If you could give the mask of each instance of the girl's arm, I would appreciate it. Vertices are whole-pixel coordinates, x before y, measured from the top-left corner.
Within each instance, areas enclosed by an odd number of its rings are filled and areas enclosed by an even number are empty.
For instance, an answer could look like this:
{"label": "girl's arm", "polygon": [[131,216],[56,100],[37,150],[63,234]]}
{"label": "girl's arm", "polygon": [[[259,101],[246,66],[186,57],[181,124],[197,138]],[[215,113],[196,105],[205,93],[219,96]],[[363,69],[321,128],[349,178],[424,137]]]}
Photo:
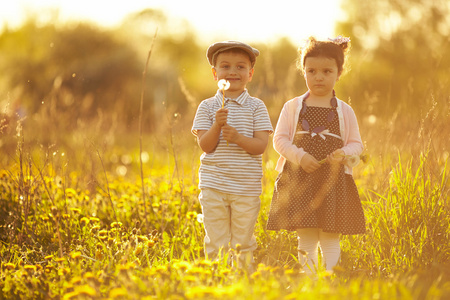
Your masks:
{"label": "girl's arm", "polygon": [[342,149],[346,155],[360,155],[364,149],[359,130],[359,128],[356,116],[353,110],[350,106],[347,106],[345,112],[345,124],[346,128],[345,129],[348,133],[348,137],[346,145]]}
{"label": "girl's arm", "polygon": [[294,145],[293,144],[289,133],[296,129],[291,127],[296,125],[294,124],[290,124],[290,120],[293,119],[292,115],[295,114],[295,102],[291,100],[291,101],[285,103],[279,117],[275,131],[273,139],[274,144],[274,148],[277,152],[288,160],[298,165],[306,153],[303,148],[299,148]]}

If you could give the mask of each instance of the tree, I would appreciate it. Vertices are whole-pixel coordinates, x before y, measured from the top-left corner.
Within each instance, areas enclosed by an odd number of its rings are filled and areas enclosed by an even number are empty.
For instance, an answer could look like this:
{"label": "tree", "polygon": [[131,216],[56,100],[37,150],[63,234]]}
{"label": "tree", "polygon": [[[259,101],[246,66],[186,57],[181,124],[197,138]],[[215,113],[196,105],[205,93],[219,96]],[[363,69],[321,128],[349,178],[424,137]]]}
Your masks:
{"label": "tree", "polygon": [[0,50],[2,54],[0,61],[0,69],[6,76],[2,78],[4,90],[0,93],[5,94],[13,91],[12,101],[20,101],[20,105],[30,114],[36,113],[45,102],[54,101],[53,106],[58,110],[70,110],[74,119],[82,116],[91,117],[97,113],[97,108],[107,111],[119,104],[124,103],[139,99],[139,92],[129,86],[140,83],[141,68],[133,48],[115,37],[113,32],[101,30],[90,25],[82,23],[60,26],[52,24],[40,25],[34,20],[30,20],[17,30],[5,30],[0,36]]}
{"label": "tree", "polygon": [[370,113],[387,114],[392,111],[405,108],[422,110],[430,107],[431,95],[442,98],[449,94],[448,70],[450,66],[450,58],[444,54],[449,52],[450,23],[447,22],[447,17],[450,13],[450,3],[445,0],[430,1],[424,0],[387,0],[373,1],[343,0],[342,6],[347,14],[347,20],[337,24],[336,31],[352,37],[352,65],[351,80],[346,81],[345,85],[346,93],[357,96],[360,100],[365,95],[364,100],[353,104]]}

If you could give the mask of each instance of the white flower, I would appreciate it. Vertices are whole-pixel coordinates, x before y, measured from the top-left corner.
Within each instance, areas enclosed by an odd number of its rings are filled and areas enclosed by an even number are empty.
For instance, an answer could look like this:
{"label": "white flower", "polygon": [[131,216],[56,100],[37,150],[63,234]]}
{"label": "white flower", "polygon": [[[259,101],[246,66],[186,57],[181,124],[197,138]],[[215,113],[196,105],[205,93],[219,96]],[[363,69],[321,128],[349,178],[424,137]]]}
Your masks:
{"label": "white flower", "polygon": [[203,223],[204,218],[203,214],[197,214],[197,220],[199,223]]}
{"label": "white flower", "polygon": [[218,85],[219,89],[224,90],[228,90],[228,89],[230,86],[230,82],[224,79],[222,79],[218,81]]}
{"label": "white flower", "polygon": [[360,161],[360,156],[358,155],[347,155],[345,158],[345,163],[348,167],[352,168],[358,165]]}

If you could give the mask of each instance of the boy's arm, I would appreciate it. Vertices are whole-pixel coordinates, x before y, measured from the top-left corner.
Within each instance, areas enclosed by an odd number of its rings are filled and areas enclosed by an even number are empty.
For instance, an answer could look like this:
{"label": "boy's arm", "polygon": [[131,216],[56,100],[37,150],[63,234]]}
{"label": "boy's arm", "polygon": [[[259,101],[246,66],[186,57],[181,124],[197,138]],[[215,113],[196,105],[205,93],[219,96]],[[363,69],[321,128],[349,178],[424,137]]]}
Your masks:
{"label": "boy's arm", "polygon": [[212,127],[208,130],[198,130],[197,133],[197,140],[198,144],[203,151],[207,153],[209,153],[213,152],[216,147],[219,140],[220,134],[220,127],[215,124],[217,123],[214,123]]}
{"label": "boy's arm", "polygon": [[197,140],[198,144],[204,152],[209,153],[213,152],[217,146],[220,137],[221,129],[227,121],[228,109],[222,108],[216,112],[216,116],[215,121],[212,125],[208,130],[197,130]]}
{"label": "boy's arm", "polygon": [[223,138],[229,142],[234,143],[238,145],[247,152],[254,155],[262,154],[265,150],[267,146],[270,132],[268,131],[255,131],[252,138],[245,136],[241,134],[233,127],[228,125],[223,125],[222,130]]}

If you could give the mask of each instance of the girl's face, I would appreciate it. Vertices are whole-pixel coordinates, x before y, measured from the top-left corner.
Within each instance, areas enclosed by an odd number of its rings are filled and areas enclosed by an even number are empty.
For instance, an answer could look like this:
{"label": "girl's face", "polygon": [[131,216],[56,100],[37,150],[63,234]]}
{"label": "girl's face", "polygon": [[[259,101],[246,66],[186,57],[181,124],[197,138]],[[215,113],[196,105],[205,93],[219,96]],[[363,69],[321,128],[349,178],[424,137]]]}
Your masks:
{"label": "girl's face", "polygon": [[318,97],[332,97],[332,93],[335,84],[338,80],[341,74],[338,70],[337,64],[335,59],[326,57],[307,57],[305,61],[304,70],[304,75],[306,83],[311,95]]}
{"label": "girl's face", "polygon": [[243,92],[246,87],[247,83],[251,81],[253,74],[254,70],[251,65],[250,58],[246,54],[238,52],[227,52],[219,53],[217,57],[216,63],[212,70],[215,80],[219,80],[224,79],[230,82],[230,86],[226,93],[226,97],[236,98]]}

